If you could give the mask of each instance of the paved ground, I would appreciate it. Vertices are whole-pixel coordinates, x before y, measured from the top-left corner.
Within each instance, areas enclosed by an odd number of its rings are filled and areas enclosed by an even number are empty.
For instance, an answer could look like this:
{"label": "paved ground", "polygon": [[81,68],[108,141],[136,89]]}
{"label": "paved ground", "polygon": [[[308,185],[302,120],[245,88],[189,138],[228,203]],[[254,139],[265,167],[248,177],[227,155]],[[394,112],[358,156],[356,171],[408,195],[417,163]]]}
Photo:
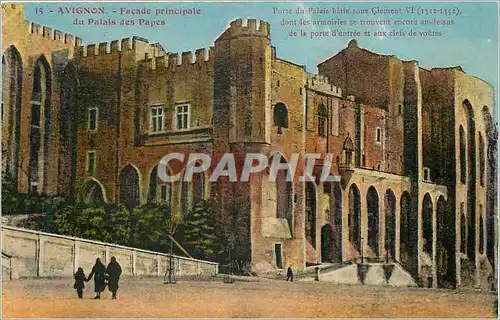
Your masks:
{"label": "paved ground", "polygon": [[92,300],[91,285],[86,288],[83,301],[77,298],[70,279],[12,280],[3,283],[2,302],[3,317],[70,317],[74,318],[91,317],[111,317],[115,318],[138,317],[158,318],[171,317],[191,317],[196,318],[225,317],[285,317],[289,318],[306,317],[451,317],[470,318],[474,317],[489,318],[494,317],[493,308],[495,296],[489,293],[452,291],[412,288],[371,287],[367,286],[342,286],[323,283],[289,283],[282,281],[244,282],[225,284],[220,281],[184,282],[168,285],[157,279],[138,280],[124,279],[120,285],[118,300],[111,300],[110,292],[106,291],[102,300]]}

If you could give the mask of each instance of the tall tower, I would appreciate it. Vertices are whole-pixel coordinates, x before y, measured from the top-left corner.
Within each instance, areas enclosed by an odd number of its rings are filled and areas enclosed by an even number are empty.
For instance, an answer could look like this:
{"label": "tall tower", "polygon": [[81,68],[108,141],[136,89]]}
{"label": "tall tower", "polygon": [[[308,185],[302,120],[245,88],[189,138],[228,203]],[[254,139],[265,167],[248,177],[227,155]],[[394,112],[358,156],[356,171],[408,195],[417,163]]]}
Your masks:
{"label": "tall tower", "polygon": [[[272,125],[271,102],[271,67],[272,51],[270,41],[270,28],[267,22],[250,19],[245,22],[241,18],[231,22],[229,27],[224,32],[215,42],[214,89],[214,128],[214,154],[216,158],[224,153],[230,152],[235,155],[238,175],[239,175],[245,154],[253,152],[267,154],[271,140],[270,130]],[[237,227],[228,228],[234,233],[234,247],[238,248],[239,257],[233,257],[238,260],[249,262],[252,258],[257,241],[260,237],[261,224],[260,219],[262,188],[263,180],[261,175],[253,175],[249,182],[238,183],[219,180],[220,197],[227,222]]]}

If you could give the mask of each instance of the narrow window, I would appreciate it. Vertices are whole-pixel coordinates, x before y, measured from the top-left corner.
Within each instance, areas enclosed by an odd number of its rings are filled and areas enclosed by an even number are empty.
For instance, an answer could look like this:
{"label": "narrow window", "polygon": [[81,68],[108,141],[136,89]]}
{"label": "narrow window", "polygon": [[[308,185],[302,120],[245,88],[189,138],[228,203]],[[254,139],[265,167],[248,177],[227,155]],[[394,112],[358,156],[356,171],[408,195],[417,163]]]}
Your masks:
{"label": "narrow window", "polygon": [[167,199],[167,186],[165,185],[161,185],[161,199],[162,201],[166,201]]}
{"label": "narrow window", "polygon": [[424,167],[423,170],[423,176],[424,174],[423,180],[426,181],[430,181],[430,169],[426,167]]}
{"label": "narrow window", "polygon": [[95,151],[88,151],[87,156],[87,171],[88,175],[92,176],[95,174],[96,160],[95,155]]}
{"label": "narrow window", "polygon": [[319,106],[318,111],[318,135],[322,137],[325,137],[327,132],[327,127],[326,129],[327,123],[327,121],[328,113],[325,106],[321,103]]}
{"label": "narrow window", "polygon": [[189,127],[189,120],[190,112],[188,103],[183,105],[177,105],[175,108],[175,120],[176,128],[177,130],[188,129]]}
{"label": "narrow window", "polygon": [[381,143],[382,137],[382,135],[381,128],[377,127],[376,130],[375,139],[377,143]]}
{"label": "narrow window", "polygon": [[91,130],[95,130],[97,129],[98,115],[98,109],[96,108],[89,108],[88,111],[88,129]]}
{"label": "narrow window", "polygon": [[155,133],[164,131],[164,107],[162,106],[154,106],[150,108],[150,132]]}

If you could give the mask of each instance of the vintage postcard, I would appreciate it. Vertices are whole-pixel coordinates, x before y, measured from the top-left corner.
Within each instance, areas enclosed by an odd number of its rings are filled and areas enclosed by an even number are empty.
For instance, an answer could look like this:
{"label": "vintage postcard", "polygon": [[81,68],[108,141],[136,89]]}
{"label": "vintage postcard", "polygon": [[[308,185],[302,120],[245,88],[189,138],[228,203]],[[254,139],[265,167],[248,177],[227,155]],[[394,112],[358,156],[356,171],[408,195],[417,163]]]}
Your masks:
{"label": "vintage postcard", "polygon": [[496,318],[498,313],[498,164],[499,2],[196,2],[2,2],[2,193],[2,318]]}

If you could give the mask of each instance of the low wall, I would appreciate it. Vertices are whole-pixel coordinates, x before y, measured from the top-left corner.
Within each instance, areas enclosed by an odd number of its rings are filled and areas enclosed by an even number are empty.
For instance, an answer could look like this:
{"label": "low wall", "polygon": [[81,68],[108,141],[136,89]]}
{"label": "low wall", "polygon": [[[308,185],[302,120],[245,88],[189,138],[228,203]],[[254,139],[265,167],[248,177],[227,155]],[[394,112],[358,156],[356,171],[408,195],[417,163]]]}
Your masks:
{"label": "low wall", "polygon": [[[122,268],[124,276],[150,276],[163,277],[168,269],[170,261],[170,255],[168,254],[133,248],[118,245],[83,239],[6,226],[2,226],[2,253],[11,256],[11,278],[41,277],[72,277],[78,267],[82,267],[88,276],[98,256],[104,264],[108,264],[111,257],[115,256]],[[214,276],[218,274],[218,264],[211,262],[172,255],[175,276]]]}

